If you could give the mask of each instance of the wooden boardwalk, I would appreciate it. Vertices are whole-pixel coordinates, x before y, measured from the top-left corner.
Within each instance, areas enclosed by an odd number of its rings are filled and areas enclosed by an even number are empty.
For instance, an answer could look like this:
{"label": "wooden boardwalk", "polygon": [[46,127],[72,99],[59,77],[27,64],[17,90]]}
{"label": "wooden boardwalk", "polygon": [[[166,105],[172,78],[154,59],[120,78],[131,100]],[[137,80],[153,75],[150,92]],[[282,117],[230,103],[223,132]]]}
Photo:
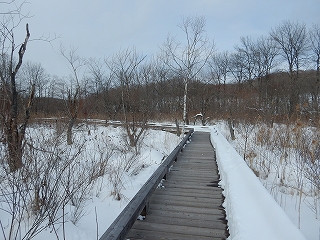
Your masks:
{"label": "wooden boardwalk", "polygon": [[228,237],[227,224],[225,217],[225,211],[221,205],[223,201],[222,189],[218,187],[219,178],[215,158],[215,153],[209,138],[211,134],[204,132],[195,132],[192,137],[191,141],[179,155],[162,187],[157,189],[152,196],[149,203],[149,212],[144,221],[136,221],[126,238],[131,240],[138,239],[148,239],[152,240],[163,239],[178,240],[225,239]]}

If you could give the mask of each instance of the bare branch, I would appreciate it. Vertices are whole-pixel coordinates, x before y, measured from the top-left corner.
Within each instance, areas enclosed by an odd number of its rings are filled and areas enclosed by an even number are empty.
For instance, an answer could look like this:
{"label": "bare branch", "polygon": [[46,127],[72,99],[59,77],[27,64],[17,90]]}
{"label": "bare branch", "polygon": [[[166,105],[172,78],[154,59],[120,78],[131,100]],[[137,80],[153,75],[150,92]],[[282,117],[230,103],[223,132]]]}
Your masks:
{"label": "bare branch", "polygon": [[20,68],[22,64],[23,57],[25,53],[28,41],[30,37],[30,35],[28,23],[26,25],[26,36],[25,40],[21,45],[19,51],[19,58],[18,63],[15,68],[14,73],[14,74],[18,74],[17,73]]}

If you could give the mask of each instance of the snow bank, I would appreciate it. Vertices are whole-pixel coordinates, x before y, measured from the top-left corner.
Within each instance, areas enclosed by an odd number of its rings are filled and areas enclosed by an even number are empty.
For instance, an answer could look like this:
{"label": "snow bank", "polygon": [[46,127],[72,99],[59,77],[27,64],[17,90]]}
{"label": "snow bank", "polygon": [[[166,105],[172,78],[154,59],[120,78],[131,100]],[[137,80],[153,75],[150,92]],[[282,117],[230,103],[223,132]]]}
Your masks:
{"label": "snow bank", "polygon": [[281,207],[277,203],[265,188],[247,165],[243,159],[216,128],[212,126],[211,133],[211,141],[216,150],[217,161],[221,179],[220,183],[224,191],[225,200],[224,205],[226,212],[228,222],[230,237],[227,239],[234,240],[285,240],[295,240],[306,239],[300,231],[292,222]]}

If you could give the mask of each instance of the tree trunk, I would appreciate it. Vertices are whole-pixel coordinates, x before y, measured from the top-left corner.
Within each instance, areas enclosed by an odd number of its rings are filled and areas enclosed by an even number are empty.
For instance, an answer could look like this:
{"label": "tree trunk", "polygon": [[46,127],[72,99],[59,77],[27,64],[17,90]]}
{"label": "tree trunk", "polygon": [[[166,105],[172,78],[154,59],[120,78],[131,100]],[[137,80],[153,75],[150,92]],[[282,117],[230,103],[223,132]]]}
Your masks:
{"label": "tree trunk", "polygon": [[298,73],[294,76],[292,72],[291,79],[290,93],[289,100],[289,117],[291,117],[295,114],[297,113],[297,106],[299,103],[299,92]]}
{"label": "tree trunk", "polygon": [[22,167],[22,148],[20,143],[21,141],[20,139],[17,120],[18,116],[18,94],[16,90],[15,75],[14,71],[13,73],[12,71],[11,78],[11,95],[10,104],[11,102],[10,110],[8,118],[7,118],[9,122],[6,123],[6,137],[8,149],[9,156],[8,157],[8,163],[10,170],[10,172],[13,172]]}
{"label": "tree trunk", "polygon": [[207,122],[207,120],[203,114],[201,121],[202,122],[202,126],[206,126]]}
{"label": "tree trunk", "polygon": [[187,121],[187,99],[188,83],[186,79],[185,82],[184,96],[183,101],[183,122],[184,126],[186,124],[188,124]]}
{"label": "tree trunk", "polygon": [[67,143],[68,145],[72,145],[73,144],[72,135],[72,129],[75,123],[76,118],[71,118],[68,123],[67,136]]}
{"label": "tree trunk", "polygon": [[176,129],[176,133],[178,137],[181,135],[181,130],[180,132],[179,124],[177,119],[175,119]]}
{"label": "tree trunk", "polygon": [[22,157],[22,146],[15,140],[17,139],[7,139],[8,149],[9,154],[8,163],[10,171],[11,172],[13,172],[17,170],[23,166]]}
{"label": "tree trunk", "polygon": [[[10,79],[10,86],[7,92],[10,93],[7,100],[9,103],[9,110],[4,120],[6,140],[9,155],[8,158],[8,163],[10,172],[14,172],[23,166],[22,158],[23,152],[23,141],[25,137],[25,132],[28,121],[30,117],[30,111],[32,103],[34,96],[35,88],[33,84],[28,103],[25,109],[25,115],[22,121],[21,127],[18,123],[18,93],[16,87],[16,76],[22,64],[23,58],[30,35],[28,24],[26,24],[26,37],[24,43],[21,45],[18,53],[19,55],[18,62],[14,68],[12,59],[9,64],[9,68],[11,72]],[[12,45],[13,49],[11,53],[12,58],[14,51],[14,45]],[[1,75],[1,79],[4,81],[2,74]]]}
{"label": "tree trunk", "polygon": [[233,140],[237,139],[235,137],[233,124],[231,119],[229,116],[228,121],[229,130],[231,135],[231,139]]}
{"label": "tree trunk", "polygon": [[317,63],[316,79],[315,94],[315,109],[317,118],[319,118],[319,101],[318,101],[320,86],[320,59],[318,56]]}

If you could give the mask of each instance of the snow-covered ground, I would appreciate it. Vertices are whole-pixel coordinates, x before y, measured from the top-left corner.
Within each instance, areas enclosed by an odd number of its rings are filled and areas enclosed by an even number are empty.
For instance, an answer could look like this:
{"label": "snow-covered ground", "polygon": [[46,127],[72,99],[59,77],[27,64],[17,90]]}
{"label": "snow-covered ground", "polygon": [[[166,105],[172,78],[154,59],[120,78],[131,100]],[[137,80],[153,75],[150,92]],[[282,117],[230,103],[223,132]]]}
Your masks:
{"label": "snow-covered ground", "polygon": [[[64,213],[60,208],[57,213],[57,216],[61,216],[55,223],[55,229],[51,224],[44,230],[40,231],[33,239],[43,240],[41,239],[51,240],[58,239],[77,240],[81,239],[86,240],[95,240],[102,235],[130,200],[153,173],[165,158],[176,146],[180,142],[180,138],[174,134],[163,131],[149,129],[146,133],[140,145],[135,149],[131,149],[126,142],[125,131],[120,127],[104,126],[99,124],[97,125],[84,125],[74,130],[74,138],[73,151],[68,150],[69,146],[65,144],[66,140],[65,136],[61,134],[61,141],[55,149],[59,148],[60,158],[68,157],[73,158],[77,161],[83,161],[87,163],[88,159],[98,164],[101,159],[109,158],[107,162],[106,174],[97,178],[92,186],[90,184],[90,190],[81,206],[80,218],[74,224],[75,207],[69,203],[65,206]],[[4,181],[6,173],[1,168],[0,209],[0,239],[8,239],[9,232],[12,225],[8,208],[7,199],[4,195],[6,181]],[[50,138],[54,138],[60,130],[55,127],[34,125],[29,128],[28,133],[29,140],[39,147],[43,144],[48,143]],[[24,216],[19,231],[16,232],[16,238],[12,237],[12,239],[23,239],[25,233],[33,225],[32,217],[29,216],[28,211],[23,211]],[[70,169],[75,172],[73,176],[79,177],[76,181],[80,181],[80,177],[76,174],[77,169]],[[45,149],[55,151],[47,145]],[[49,221],[44,221],[43,226],[47,225]],[[64,215],[65,224],[62,224],[63,219],[62,215]],[[82,176],[86,176],[85,169]],[[13,226],[17,228],[18,223]],[[7,191],[7,194],[10,190],[10,186]],[[134,154],[136,150],[139,152]]]}
{"label": "snow-covered ground", "polygon": [[[55,229],[51,226],[37,234],[33,239],[42,239],[53,240],[58,238],[70,240],[77,239],[96,239],[101,236],[130,200],[152,174],[166,156],[173,150],[180,140],[177,136],[164,131],[154,130],[148,130],[138,150],[139,154],[133,154],[126,143],[123,130],[119,127],[97,125],[81,126],[74,134],[75,144],[81,151],[78,159],[99,159],[109,157],[105,175],[99,177],[90,189],[90,196],[85,199],[83,206],[83,211],[79,220],[72,224],[75,208],[71,203],[64,208],[65,224],[62,224],[62,219],[56,222]],[[226,209],[230,234],[229,240],[271,239],[273,240],[282,239],[305,239],[313,240],[319,238],[320,223],[306,204],[302,205],[300,219],[303,236],[297,226],[296,198],[284,193],[273,194],[281,204],[281,208],[263,185],[267,186],[268,182],[261,182],[247,165],[243,159],[234,148],[234,143],[230,144],[222,134],[226,134],[223,124],[209,127],[195,127],[195,131],[206,131],[211,133],[211,140],[216,149],[220,175],[222,179],[221,182],[226,198],[224,205]],[[61,130],[45,126],[34,126],[29,129],[29,135],[35,147]],[[2,197],[0,204],[0,211],[1,231],[8,232],[11,224],[6,210],[6,203]],[[17,235],[17,239],[22,239],[24,233],[30,226],[31,221],[26,216]],[[60,157],[66,155],[68,147],[63,142],[59,148]],[[35,136],[42,136],[38,143]],[[0,234],[1,240],[5,234]],[[68,152],[69,156],[75,156]]]}
{"label": "snow-covered ground", "polygon": [[[291,234],[296,232],[295,228],[299,227],[305,238],[311,240],[320,239],[320,222],[313,206],[315,197],[309,196],[306,193],[310,183],[300,174],[301,170],[297,165],[298,160],[296,156],[285,151],[287,159],[285,161],[275,148],[262,147],[257,145],[254,140],[258,137],[259,126],[255,126],[256,133],[251,125],[241,126],[240,124],[235,128],[236,132],[236,140],[231,140],[227,124],[219,121],[216,126],[212,128],[211,140],[217,149],[217,159],[222,180],[221,184],[225,189],[226,200],[225,205],[228,217],[231,239],[301,239],[300,234],[294,234],[295,238],[291,237]],[[285,135],[286,125],[278,128],[274,127],[272,131],[278,131],[282,136],[275,135],[276,138],[282,137],[289,142]],[[297,186],[297,175],[299,181],[304,183],[304,190],[300,200],[299,188]],[[263,168],[268,167],[268,174],[257,166],[263,162]],[[288,135],[293,136],[294,127],[289,129]],[[291,222],[287,220],[278,220],[286,217],[283,212],[290,218]],[[257,172],[254,174],[247,164],[250,164],[253,169]],[[263,234],[269,230],[274,236]],[[247,163],[243,160],[244,151],[247,158]],[[264,139],[264,141],[276,141],[273,139]],[[244,149],[244,145],[246,141],[246,152]],[[307,127],[306,132],[311,130]],[[280,205],[283,210],[279,210]],[[273,199],[269,199],[272,195]],[[250,235],[247,231],[251,231]],[[309,131],[308,135],[311,136]],[[254,231],[257,235],[253,234]]]}
{"label": "snow-covered ground", "polygon": [[211,140],[216,150],[217,161],[221,180],[220,184],[224,191],[225,200],[224,205],[226,212],[229,227],[230,239],[234,240],[238,239],[253,240],[257,239],[262,240],[283,240],[306,239],[292,222],[284,211],[272,197],[253,172],[247,165],[243,159],[223,136],[217,128],[213,127],[211,131]]}

